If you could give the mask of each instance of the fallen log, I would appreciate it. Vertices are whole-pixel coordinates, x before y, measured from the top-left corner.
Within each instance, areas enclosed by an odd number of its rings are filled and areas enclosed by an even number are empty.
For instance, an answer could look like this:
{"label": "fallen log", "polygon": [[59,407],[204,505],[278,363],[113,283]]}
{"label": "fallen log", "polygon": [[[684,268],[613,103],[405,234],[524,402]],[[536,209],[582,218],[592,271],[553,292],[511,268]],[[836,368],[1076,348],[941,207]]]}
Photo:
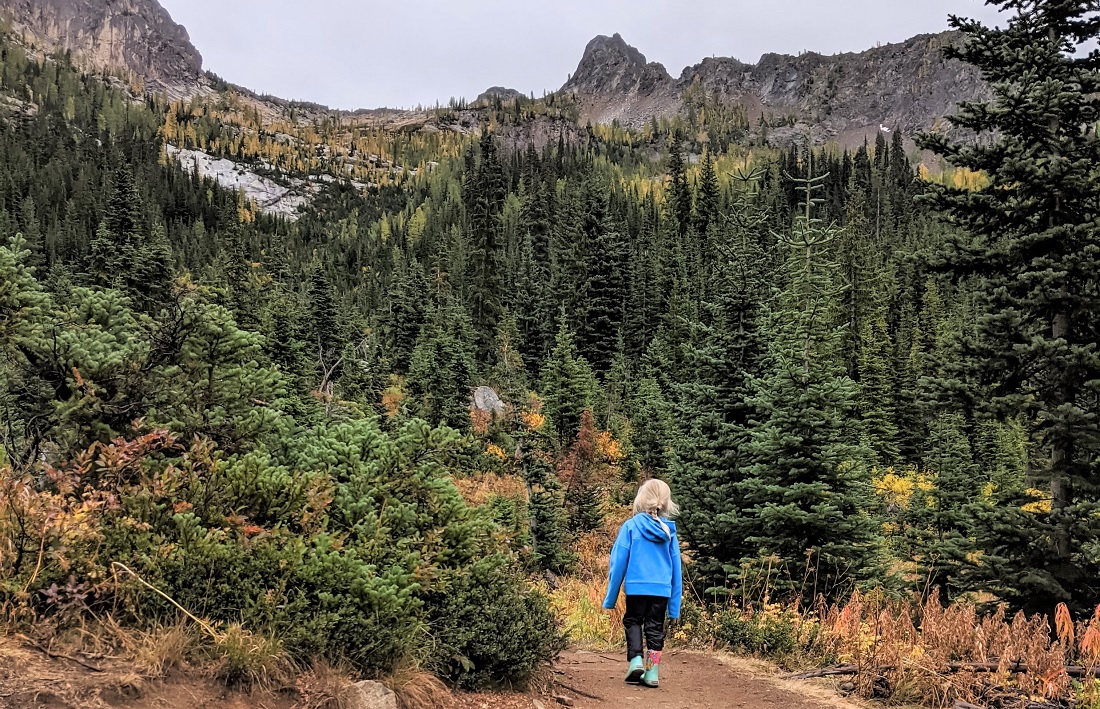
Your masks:
{"label": "fallen log", "polygon": [[[783,675],[782,679],[798,680],[823,677],[851,675],[859,674],[861,670],[857,665],[842,665],[828,668],[824,668]],[[878,668],[863,668],[869,670],[873,669],[877,672],[885,672],[894,669],[891,665]]]}
{"label": "fallen log", "polygon": [[[855,665],[842,665],[828,668],[824,668],[783,675],[782,679],[798,680],[823,677],[853,675],[863,672],[872,672],[880,674],[896,670],[895,666],[882,666],[861,668]],[[993,673],[1004,671],[1014,674],[1019,673],[1026,673],[1030,671],[1027,664],[1016,661],[1007,664],[1003,669],[999,662],[973,663],[966,663],[954,662],[948,664],[946,669],[950,672],[962,672]],[[1076,678],[1093,677],[1100,677],[1100,667],[1088,667],[1072,665],[1064,668],[1068,676]]]}

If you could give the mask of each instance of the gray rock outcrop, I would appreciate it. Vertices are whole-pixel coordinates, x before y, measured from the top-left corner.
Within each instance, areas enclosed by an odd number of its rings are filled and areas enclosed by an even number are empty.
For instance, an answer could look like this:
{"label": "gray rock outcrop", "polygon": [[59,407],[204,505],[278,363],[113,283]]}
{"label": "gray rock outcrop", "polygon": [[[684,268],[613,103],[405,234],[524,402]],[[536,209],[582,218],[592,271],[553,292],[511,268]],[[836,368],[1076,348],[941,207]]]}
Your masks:
{"label": "gray rock outcrop", "polygon": [[10,21],[17,32],[28,33],[50,50],[72,51],[74,58],[96,68],[109,68],[143,78],[148,88],[166,91],[171,95],[191,95],[203,77],[202,57],[192,44],[185,28],[173,21],[169,13],[155,0],[12,0],[0,14]]}

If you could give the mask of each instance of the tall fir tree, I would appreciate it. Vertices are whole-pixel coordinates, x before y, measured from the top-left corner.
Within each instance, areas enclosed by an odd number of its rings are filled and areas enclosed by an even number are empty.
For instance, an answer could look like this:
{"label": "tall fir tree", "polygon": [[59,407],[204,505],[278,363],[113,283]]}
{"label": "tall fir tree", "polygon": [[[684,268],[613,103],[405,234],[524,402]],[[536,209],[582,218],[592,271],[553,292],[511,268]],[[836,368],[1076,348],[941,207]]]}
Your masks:
{"label": "tall fir tree", "polygon": [[[1089,386],[1100,378],[1100,355],[1095,346],[1100,333],[1100,209],[1094,197],[1100,185],[1100,134],[1094,129],[1100,110],[1100,52],[1092,45],[1100,34],[1095,2],[1088,0],[991,0],[992,5],[1016,13],[998,28],[953,16],[951,25],[965,34],[965,43],[947,54],[977,67],[992,89],[992,101],[962,104],[952,123],[984,138],[976,142],[960,142],[941,135],[922,135],[920,146],[935,151],[957,167],[984,172],[989,183],[976,191],[926,183],[926,201],[947,221],[962,228],[966,236],[951,241],[938,264],[970,287],[982,306],[975,332],[961,342],[961,366],[943,380],[955,401],[1008,418],[1022,415],[1029,421],[1034,444],[1029,462],[1034,477],[1048,481],[1050,513],[1022,513],[1023,501],[1001,498],[979,540],[981,561],[967,572],[1012,605],[1048,611],[1059,601],[1084,610],[1100,601],[1100,557],[1092,553],[1100,536],[1090,520],[1100,499],[1100,479],[1094,465],[1100,446],[1100,412]],[[1001,533],[1011,525],[1013,540]]]}
{"label": "tall fir tree", "polygon": [[502,304],[503,289],[501,228],[500,217],[505,195],[505,187],[503,169],[498,156],[493,134],[488,130],[484,130],[479,145],[479,157],[475,169],[467,168],[465,196],[469,221],[471,250],[468,281],[469,310],[478,339],[479,362],[491,361],[493,339]]}
{"label": "tall fir tree", "polygon": [[760,421],[752,427],[748,450],[753,460],[740,487],[746,542],[759,558],[772,558],[778,569],[777,587],[811,601],[821,593],[832,599],[848,592],[854,583],[874,577],[878,572],[878,528],[869,508],[873,497],[866,463],[867,452],[860,444],[859,426],[855,426],[858,390],[846,375],[838,352],[840,339],[830,313],[837,296],[835,266],[823,260],[838,229],[812,216],[825,176],[802,178],[803,208],[790,235],[779,235],[789,252],[785,272],[787,282],[772,323],[772,338],[769,350],[771,372],[757,381],[752,402],[760,411]]}
{"label": "tall fir tree", "polygon": [[742,560],[753,552],[745,542],[748,533],[741,504],[744,471],[751,463],[747,448],[750,426],[757,413],[751,401],[753,379],[763,374],[766,281],[758,231],[763,229],[767,218],[755,189],[760,173],[745,175],[734,201],[730,232],[724,235],[697,319],[688,324],[690,336],[681,347],[689,376],[683,381],[670,380],[678,431],[672,451],[672,476],[682,507],[682,533],[695,553],[696,573],[704,588],[720,589],[739,576]]}
{"label": "tall fir tree", "polygon": [[544,409],[554,428],[559,449],[564,449],[576,436],[580,428],[582,413],[590,407],[590,390],[586,380],[584,362],[577,357],[573,334],[563,314],[559,320],[559,327],[554,346],[545,363],[542,374],[542,393],[545,404]]}

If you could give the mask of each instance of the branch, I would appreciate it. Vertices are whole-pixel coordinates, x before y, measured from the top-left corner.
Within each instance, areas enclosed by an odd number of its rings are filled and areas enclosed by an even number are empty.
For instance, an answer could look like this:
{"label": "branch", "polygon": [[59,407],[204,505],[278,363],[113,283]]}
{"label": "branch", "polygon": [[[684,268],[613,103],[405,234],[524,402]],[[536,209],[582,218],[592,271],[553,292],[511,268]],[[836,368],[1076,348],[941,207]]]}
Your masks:
{"label": "branch", "polygon": [[106,670],[90,664],[78,658],[66,654],[56,653],[52,651],[25,635],[21,634],[15,636],[32,647],[40,651],[52,659],[64,659],[76,663],[89,670],[96,672],[103,672]]}

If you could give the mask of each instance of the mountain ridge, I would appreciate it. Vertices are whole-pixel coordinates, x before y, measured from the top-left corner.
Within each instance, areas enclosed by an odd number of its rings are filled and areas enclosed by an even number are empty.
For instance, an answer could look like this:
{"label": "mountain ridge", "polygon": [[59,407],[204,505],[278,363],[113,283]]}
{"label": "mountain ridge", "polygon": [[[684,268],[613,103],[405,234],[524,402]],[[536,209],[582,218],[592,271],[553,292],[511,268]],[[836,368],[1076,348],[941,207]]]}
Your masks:
{"label": "mountain ridge", "polygon": [[865,137],[880,129],[900,129],[907,133],[939,127],[941,118],[952,113],[957,101],[989,98],[989,89],[974,69],[943,56],[943,49],[962,40],[956,32],[917,35],[906,40],[865,50],[828,55],[808,51],[797,56],[766,52],[754,65],[729,57],[710,57],[685,68],[676,79],[659,63],[647,61],[644,55],[618,35],[600,35],[589,42],[577,68],[560,90],[576,95],[582,104],[582,119],[594,123],[616,122],[636,129],[654,118],[667,118],[682,112],[688,92],[697,86],[708,97],[744,108],[751,122],[787,120],[786,133],[805,133],[808,127],[819,128],[821,139]]}

